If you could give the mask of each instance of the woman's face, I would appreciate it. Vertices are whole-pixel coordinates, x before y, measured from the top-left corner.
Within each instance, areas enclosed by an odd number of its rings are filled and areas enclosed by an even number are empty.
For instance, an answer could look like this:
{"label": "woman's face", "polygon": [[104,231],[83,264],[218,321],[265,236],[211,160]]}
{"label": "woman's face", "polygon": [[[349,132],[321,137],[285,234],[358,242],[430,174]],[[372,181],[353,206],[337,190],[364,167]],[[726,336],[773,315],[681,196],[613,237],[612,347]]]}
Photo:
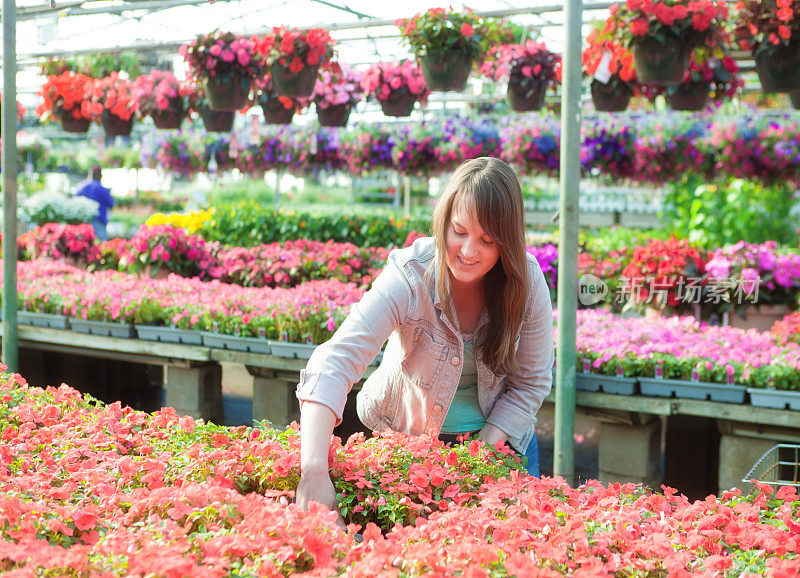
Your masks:
{"label": "woman's face", "polygon": [[497,262],[500,256],[500,250],[496,243],[484,232],[475,216],[474,211],[468,210],[469,204],[462,201],[454,206],[450,221],[446,230],[446,262],[452,278],[461,284],[470,284],[479,283]]}

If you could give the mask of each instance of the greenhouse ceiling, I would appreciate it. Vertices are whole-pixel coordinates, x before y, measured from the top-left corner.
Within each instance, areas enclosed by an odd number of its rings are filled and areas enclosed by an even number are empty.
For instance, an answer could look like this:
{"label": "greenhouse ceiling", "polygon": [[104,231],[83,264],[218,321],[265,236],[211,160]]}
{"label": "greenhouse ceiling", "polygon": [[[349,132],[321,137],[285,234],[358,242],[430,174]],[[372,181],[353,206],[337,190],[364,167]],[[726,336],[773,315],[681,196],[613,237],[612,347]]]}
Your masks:
{"label": "greenhouse ceiling", "polygon": [[[410,0],[402,4],[361,0],[216,0],[109,0],[60,1],[50,2],[18,0],[17,48],[20,70],[18,83],[21,96],[38,89],[41,83],[37,65],[44,57],[131,50],[155,52],[162,56],[177,55],[177,47],[199,34],[218,28],[243,33],[264,33],[273,26],[286,25],[301,27],[322,26],[333,30],[332,34],[337,40],[338,59],[356,66],[381,60],[392,60],[407,57],[408,52],[392,22],[397,18],[409,16],[440,4],[431,1]],[[503,14],[515,22],[530,27],[531,36],[542,38],[555,52],[563,48],[563,4],[549,0],[475,0],[465,4],[477,12]],[[605,19],[609,2],[590,2],[584,8],[584,22]],[[176,72],[181,73],[182,63],[175,57]],[[464,3],[452,3],[453,9],[463,9]]]}

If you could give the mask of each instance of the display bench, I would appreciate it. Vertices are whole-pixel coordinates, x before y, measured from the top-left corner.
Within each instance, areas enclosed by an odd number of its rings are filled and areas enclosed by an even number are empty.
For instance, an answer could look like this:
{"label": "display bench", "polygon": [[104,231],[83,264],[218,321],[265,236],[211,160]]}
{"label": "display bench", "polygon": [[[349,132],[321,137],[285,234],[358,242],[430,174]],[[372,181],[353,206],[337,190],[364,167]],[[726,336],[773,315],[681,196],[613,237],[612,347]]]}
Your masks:
{"label": "display bench", "polygon": [[[599,456],[599,477],[603,482],[622,481],[641,482],[658,489],[669,470],[696,470],[685,450],[665,454],[665,441],[671,435],[677,440],[686,437],[688,447],[699,445],[698,435],[714,441],[714,446],[703,459],[707,462],[713,458],[717,490],[741,485],[741,478],[765,451],[778,442],[797,443],[800,439],[800,411],[754,407],[750,405],[701,400],[613,394],[578,390],[575,410],[600,419]],[[253,377],[253,419],[266,419],[278,427],[300,418],[294,393],[299,372],[307,364],[306,360],[201,346],[82,334],[66,330],[19,325],[18,332],[20,348],[41,351],[46,364],[47,352],[67,353],[75,356],[163,366],[167,405],[186,415],[222,422],[221,361],[243,365]],[[713,426],[714,432],[697,433],[697,423]],[[552,392],[545,403],[554,403],[555,396]],[[369,367],[365,378],[374,370]]]}

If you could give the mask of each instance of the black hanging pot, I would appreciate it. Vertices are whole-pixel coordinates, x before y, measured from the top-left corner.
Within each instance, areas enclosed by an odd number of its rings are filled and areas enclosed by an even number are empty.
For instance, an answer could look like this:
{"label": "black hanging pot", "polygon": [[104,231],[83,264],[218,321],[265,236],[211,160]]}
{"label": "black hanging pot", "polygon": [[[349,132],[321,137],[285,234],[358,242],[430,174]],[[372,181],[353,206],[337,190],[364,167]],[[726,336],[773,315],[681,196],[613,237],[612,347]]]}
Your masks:
{"label": "black hanging pot", "polygon": [[224,77],[218,75],[204,80],[204,86],[209,106],[214,110],[229,111],[238,111],[246,106],[252,82],[251,78],[239,75],[231,77]]}
{"label": "black hanging pot", "polygon": [[755,52],[755,68],[764,92],[789,92],[800,89],[800,44],[793,43],[788,45],[769,46]]}
{"label": "black hanging pot", "polygon": [[107,110],[104,110],[101,115],[101,123],[107,136],[109,137],[126,136],[130,136],[133,127],[134,119],[133,115],[127,120],[121,118]]}
{"label": "black hanging pot", "polygon": [[677,86],[668,88],[665,95],[666,100],[671,109],[679,111],[699,111],[704,110],[709,101],[710,89],[710,82],[687,82]]}
{"label": "black hanging pot", "polygon": [[591,83],[590,88],[592,99],[596,110],[602,112],[620,112],[626,110],[633,94],[633,92],[629,85],[615,77],[605,84],[595,79]]}
{"label": "black hanging pot", "polygon": [[431,91],[453,91],[460,92],[465,89],[473,63],[473,57],[466,53],[458,51],[447,51],[445,52],[430,52],[420,57],[420,65],[427,89]]}
{"label": "black hanging pot", "polygon": [[297,73],[292,72],[289,68],[281,65],[276,62],[271,65],[271,75],[273,86],[278,95],[294,98],[303,98],[310,97],[313,91],[317,77],[319,66],[305,66]]}
{"label": "black hanging pot", "polygon": [[523,86],[522,83],[511,81],[508,84],[507,95],[511,108],[515,111],[519,112],[538,111],[543,107],[544,103],[547,85],[545,80],[529,79],[527,88]]}
{"label": "black hanging pot", "polygon": [[72,115],[72,111],[63,111],[57,115],[63,130],[70,133],[87,133],[90,127],[91,120],[83,118],[76,118]]}
{"label": "black hanging pot", "polygon": [[198,111],[203,121],[206,130],[210,132],[231,132],[233,128],[235,111],[227,111],[213,110],[206,105],[202,105]]}
{"label": "black hanging pot", "polygon": [[295,112],[294,104],[288,110],[277,97],[266,97],[260,96],[258,101],[261,107],[267,124],[285,125],[291,123]]}
{"label": "black hanging pot", "polygon": [[157,129],[179,129],[184,119],[184,114],[181,103],[179,111],[172,108],[151,111],[151,116]]}
{"label": "black hanging pot", "polygon": [[344,103],[346,104],[331,105],[326,108],[321,108],[317,105],[317,112],[320,125],[328,127],[345,127],[347,124],[352,107],[349,103]]}
{"label": "black hanging pot", "polygon": [[384,115],[395,117],[407,117],[412,113],[417,96],[408,91],[401,91],[391,91],[387,98],[379,101]]}
{"label": "black hanging pot", "polygon": [[652,36],[647,36],[636,40],[632,47],[637,77],[641,83],[662,86],[678,85],[682,82],[688,67],[693,47],[680,37],[673,34],[664,37],[663,42]]}

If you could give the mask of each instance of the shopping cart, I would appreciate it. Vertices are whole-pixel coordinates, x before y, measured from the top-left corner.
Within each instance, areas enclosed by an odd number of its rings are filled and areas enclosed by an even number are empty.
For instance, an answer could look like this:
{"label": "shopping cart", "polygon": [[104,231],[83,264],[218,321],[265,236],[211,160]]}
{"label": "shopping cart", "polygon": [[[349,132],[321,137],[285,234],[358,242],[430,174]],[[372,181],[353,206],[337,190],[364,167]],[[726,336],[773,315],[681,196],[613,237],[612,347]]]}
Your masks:
{"label": "shopping cart", "polygon": [[786,485],[793,486],[800,488],[800,444],[778,444],[765,453],[751,469],[742,481],[749,484],[752,480],[778,487]]}

